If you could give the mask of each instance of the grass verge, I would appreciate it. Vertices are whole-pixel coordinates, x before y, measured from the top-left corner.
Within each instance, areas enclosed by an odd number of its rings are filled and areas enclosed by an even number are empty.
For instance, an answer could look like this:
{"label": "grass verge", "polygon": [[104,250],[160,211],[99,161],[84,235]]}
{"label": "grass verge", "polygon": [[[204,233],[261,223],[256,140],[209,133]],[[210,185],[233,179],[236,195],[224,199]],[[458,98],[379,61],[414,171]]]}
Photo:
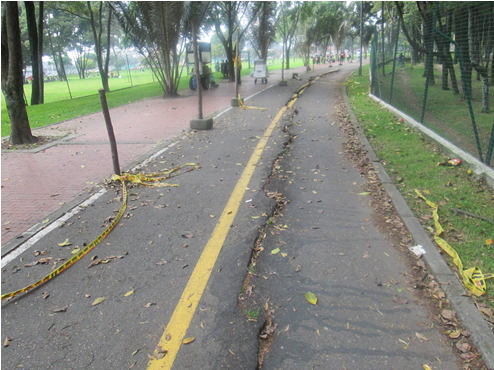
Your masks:
{"label": "grass verge", "polygon": [[[433,144],[404,124],[397,117],[368,98],[369,86],[369,69],[364,67],[362,76],[353,75],[348,82],[348,99],[373,148],[397,187],[416,216],[431,235],[434,224],[431,208],[415,194],[415,189],[419,190],[431,201],[439,205],[440,222],[445,230],[443,237],[459,254],[465,269],[477,266],[485,273],[494,273],[494,244],[491,243],[494,238],[494,225],[485,221],[452,212],[450,208],[456,208],[494,220],[494,191],[482,181],[473,176],[466,166],[461,165],[456,167],[436,166],[441,162],[445,162],[448,158]],[[494,279],[487,279],[487,293],[478,300],[494,308]],[[452,270],[457,270],[451,259],[443,253]]]}

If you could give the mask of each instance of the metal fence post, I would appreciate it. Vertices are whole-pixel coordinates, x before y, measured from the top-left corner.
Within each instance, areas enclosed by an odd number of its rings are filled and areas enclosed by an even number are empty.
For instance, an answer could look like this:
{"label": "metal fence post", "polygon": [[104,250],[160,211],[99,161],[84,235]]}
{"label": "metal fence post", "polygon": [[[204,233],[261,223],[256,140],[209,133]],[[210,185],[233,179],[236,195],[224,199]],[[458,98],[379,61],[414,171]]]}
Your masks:
{"label": "metal fence post", "polygon": [[400,31],[400,22],[401,20],[399,18],[398,22],[396,36],[396,40],[394,54],[393,65],[390,90],[389,104],[391,104],[392,100],[393,91],[394,83],[395,70],[396,62],[396,58],[398,46],[398,42]]}
{"label": "metal fence post", "polygon": [[422,109],[421,119],[420,123],[424,123],[425,112],[428,92],[429,80],[429,73],[434,73],[433,68],[433,61],[434,39],[434,33],[436,20],[436,16],[439,3],[436,3],[431,32],[429,53],[427,57],[427,63],[425,71],[426,79]]}

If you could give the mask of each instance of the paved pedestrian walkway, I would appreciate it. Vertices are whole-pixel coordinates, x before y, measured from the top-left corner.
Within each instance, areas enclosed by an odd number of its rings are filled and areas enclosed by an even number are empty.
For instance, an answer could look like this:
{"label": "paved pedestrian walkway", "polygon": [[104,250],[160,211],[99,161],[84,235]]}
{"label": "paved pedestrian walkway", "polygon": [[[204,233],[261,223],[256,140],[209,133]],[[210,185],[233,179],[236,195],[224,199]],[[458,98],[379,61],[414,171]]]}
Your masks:
{"label": "paved pedestrian walkway", "polygon": [[[50,215],[77,197],[92,191],[102,179],[108,178],[112,173],[113,168],[107,133],[102,111],[38,129],[32,131],[35,136],[61,136],[61,139],[33,150],[2,151],[2,206],[2,246],[40,222],[48,223]],[[116,137],[121,168],[125,168],[135,161],[161,144],[189,131],[189,121],[198,116],[197,94],[187,90],[180,93],[185,96],[177,98],[152,98],[112,109],[110,113]],[[221,81],[218,87],[203,92],[203,116],[211,116],[229,107],[231,98],[235,97],[235,84]],[[239,86],[239,95],[244,98],[264,89],[281,79],[281,71],[273,71],[267,84],[256,83],[249,77],[243,77],[243,84]],[[285,79],[295,72],[301,74],[305,71],[305,66],[285,71]],[[325,68],[325,64],[315,68]]]}
{"label": "paved pedestrian walkway", "polygon": [[[444,330],[451,327],[430,312],[424,298],[415,287],[413,278],[432,284],[432,278],[412,271],[418,260],[400,247],[407,230],[389,231],[378,222],[388,223],[362,192],[369,183],[359,167],[344,154],[353,147],[364,153],[347,135],[347,115],[342,107],[341,85],[356,66],[346,65],[331,74],[325,69],[303,75],[303,81],[290,80],[288,88],[274,86],[252,97],[247,104],[267,110],[231,109],[215,119],[215,129],[183,136],[142,168],[143,174],[197,161],[200,167],[172,179],[176,187],[132,187],[124,217],[108,236],[76,264],[38,288],[2,304],[2,333],[7,339],[2,351],[5,368],[94,369],[261,369],[266,370],[309,369],[420,369],[449,370],[461,368]],[[121,189],[113,189],[29,247],[28,242],[2,259],[2,293],[25,287],[42,278],[96,237],[121,205]],[[116,137],[125,145],[159,145],[157,139],[129,134]],[[90,152],[99,148],[96,137],[89,133],[70,140],[83,141]],[[179,100],[169,102],[169,112],[160,105],[156,120],[168,119],[167,113],[180,109]],[[297,98],[292,97],[310,77],[318,76]],[[133,126],[149,112],[143,106],[140,114],[132,112]],[[386,213],[392,227],[403,228],[395,214]],[[110,159],[102,163],[104,178],[112,171]],[[89,164],[76,161],[74,173],[84,170]],[[459,303],[460,287],[447,298]],[[444,285],[454,287],[456,277],[451,273]],[[433,246],[426,255],[435,255],[448,268]],[[231,93],[226,92],[223,108],[228,107]],[[132,113],[121,108],[122,122]],[[186,121],[176,132],[189,128]],[[476,326],[468,328],[476,336]]]}

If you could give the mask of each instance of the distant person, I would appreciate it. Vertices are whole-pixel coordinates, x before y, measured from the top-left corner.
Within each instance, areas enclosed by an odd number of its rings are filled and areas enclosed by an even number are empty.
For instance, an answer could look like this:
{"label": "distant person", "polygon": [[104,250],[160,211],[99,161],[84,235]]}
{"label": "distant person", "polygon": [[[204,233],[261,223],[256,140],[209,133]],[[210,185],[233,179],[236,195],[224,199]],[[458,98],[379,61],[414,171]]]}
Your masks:
{"label": "distant person", "polygon": [[220,70],[220,65],[218,61],[217,61],[215,65],[215,72],[219,72]]}
{"label": "distant person", "polygon": [[403,67],[404,61],[404,56],[401,52],[398,58],[399,67]]}

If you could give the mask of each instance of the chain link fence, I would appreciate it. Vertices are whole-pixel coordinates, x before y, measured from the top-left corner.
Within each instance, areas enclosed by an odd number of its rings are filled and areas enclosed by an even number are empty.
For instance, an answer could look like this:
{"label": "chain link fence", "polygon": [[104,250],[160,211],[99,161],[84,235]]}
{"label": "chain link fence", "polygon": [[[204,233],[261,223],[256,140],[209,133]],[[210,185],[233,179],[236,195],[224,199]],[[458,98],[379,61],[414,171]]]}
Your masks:
{"label": "chain link fence", "polygon": [[494,83],[494,2],[420,2],[408,4],[395,2],[383,13],[391,16],[376,26],[371,44],[371,93],[391,105],[405,113],[446,139],[491,167],[494,166],[493,152],[494,142],[494,95],[490,90]]}

